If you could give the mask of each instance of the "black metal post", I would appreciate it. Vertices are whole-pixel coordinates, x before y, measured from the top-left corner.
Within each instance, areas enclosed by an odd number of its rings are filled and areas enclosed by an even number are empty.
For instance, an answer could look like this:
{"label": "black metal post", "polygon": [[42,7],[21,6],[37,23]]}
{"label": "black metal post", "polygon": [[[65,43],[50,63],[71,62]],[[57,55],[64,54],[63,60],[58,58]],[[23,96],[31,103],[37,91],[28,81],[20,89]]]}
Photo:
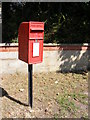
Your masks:
{"label": "black metal post", "polygon": [[33,65],[32,64],[28,64],[28,97],[29,107],[30,105],[32,109],[33,97],[33,86],[32,73],[32,67]]}

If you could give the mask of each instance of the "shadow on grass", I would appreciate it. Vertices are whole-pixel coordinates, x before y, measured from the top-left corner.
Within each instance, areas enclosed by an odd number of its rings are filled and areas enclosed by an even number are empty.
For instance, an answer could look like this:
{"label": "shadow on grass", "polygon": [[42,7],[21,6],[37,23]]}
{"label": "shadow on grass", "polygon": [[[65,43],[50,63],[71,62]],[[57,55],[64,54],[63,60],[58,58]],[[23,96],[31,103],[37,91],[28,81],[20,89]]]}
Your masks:
{"label": "shadow on grass", "polygon": [[7,91],[0,87],[0,97],[4,97],[4,96],[13,101],[19,104],[25,106],[29,106],[27,104],[23,103],[18,100],[17,100],[14,98],[10,96],[9,95]]}

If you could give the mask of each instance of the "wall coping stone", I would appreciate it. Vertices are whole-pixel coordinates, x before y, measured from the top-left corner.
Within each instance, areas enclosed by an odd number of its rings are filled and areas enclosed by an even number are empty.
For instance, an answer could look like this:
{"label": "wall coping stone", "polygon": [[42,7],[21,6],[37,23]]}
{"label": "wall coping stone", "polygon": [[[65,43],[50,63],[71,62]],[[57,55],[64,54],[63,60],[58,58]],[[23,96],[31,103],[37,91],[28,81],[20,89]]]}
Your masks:
{"label": "wall coping stone", "polygon": [[[86,43],[78,44],[61,44],[49,43],[48,44],[44,43],[44,47],[48,47],[46,46],[51,47],[49,46],[53,47],[64,46],[90,46],[90,43]],[[15,47],[18,47],[18,43],[0,43],[0,47],[13,47],[11,46]]]}

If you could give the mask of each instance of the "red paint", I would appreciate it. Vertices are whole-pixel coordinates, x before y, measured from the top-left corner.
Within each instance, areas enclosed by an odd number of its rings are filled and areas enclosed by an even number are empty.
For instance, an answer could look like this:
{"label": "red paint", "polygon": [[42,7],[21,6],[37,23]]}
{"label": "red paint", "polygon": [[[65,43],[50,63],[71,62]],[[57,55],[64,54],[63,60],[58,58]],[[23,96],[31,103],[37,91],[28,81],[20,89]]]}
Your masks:
{"label": "red paint", "polygon": [[[42,22],[22,22],[20,25],[18,33],[18,38],[19,46],[18,53],[19,53],[18,55],[19,59],[29,64],[32,64],[42,62],[43,58],[43,47],[44,31],[44,23]],[[34,43],[37,42],[39,43],[39,56],[34,56],[33,58],[33,43]]]}

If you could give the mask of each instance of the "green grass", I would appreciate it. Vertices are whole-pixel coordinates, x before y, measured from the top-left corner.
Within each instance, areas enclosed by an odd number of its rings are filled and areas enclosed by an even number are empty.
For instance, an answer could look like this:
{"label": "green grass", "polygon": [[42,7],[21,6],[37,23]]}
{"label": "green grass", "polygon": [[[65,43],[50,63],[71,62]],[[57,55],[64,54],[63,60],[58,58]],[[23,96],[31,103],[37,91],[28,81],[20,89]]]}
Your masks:
{"label": "green grass", "polygon": [[70,94],[66,93],[64,94],[63,94],[57,97],[57,102],[59,103],[61,110],[62,108],[61,115],[62,116],[66,116],[66,115],[68,112],[71,113],[76,117],[77,115],[76,114],[80,108],[80,107],[75,104],[75,100],[85,105],[86,105],[89,103],[85,100],[89,97],[87,95],[79,93],[68,93]]}
{"label": "green grass", "polygon": [[75,105],[73,101],[69,99],[71,98],[67,95],[69,94],[65,94],[60,96],[59,95],[58,101],[61,107],[62,107],[66,110],[70,111],[75,110]]}
{"label": "green grass", "polygon": [[56,115],[55,113],[54,118],[54,120],[57,120],[59,118],[57,113]]}
{"label": "green grass", "polygon": [[76,94],[78,93],[73,93],[68,95],[73,99],[76,99],[77,100],[81,103],[87,105],[88,105],[88,102],[85,100],[89,97],[85,94],[80,93]]}

